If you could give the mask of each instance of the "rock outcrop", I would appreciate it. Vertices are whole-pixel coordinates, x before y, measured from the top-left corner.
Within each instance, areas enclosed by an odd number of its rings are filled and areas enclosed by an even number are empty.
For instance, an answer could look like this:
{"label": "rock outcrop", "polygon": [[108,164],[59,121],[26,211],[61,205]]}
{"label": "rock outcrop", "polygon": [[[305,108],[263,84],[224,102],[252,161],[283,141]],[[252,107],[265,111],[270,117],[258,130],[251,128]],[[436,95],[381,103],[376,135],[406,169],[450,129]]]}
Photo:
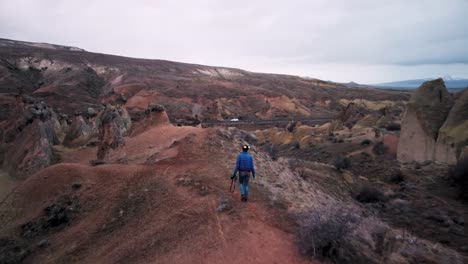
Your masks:
{"label": "rock outcrop", "polygon": [[25,177],[34,173],[59,161],[59,158],[52,146],[59,143],[57,135],[61,129],[60,122],[57,115],[48,105],[41,101],[37,101],[33,99],[17,96],[14,111],[12,111],[2,130],[5,128],[2,140],[2,167],[11,175],[15,177]]}
{"label": "rock outcrop", "polygon": [[376,127],[380,117],[374,114],[370,114],[368,115],[367,115],[357,122],[353,127],[354,128],[363,128],[372,127]]}
{"label": "rock outcrop", "polygon": [[77,147],[86,145],[93,140],[97,140],[98,131],[97,130],[95,118],[88,118],[82,115],[77,115],[71,120],[71,124],[65,137],[63,141],[63,144],[68,147]]}
{"label": "rock outcrop", "polygon": [[336,119],[341,122],[342,125],[346,127],[351,128],[360,120],[364,118],[369,111],[364,107],[358,105],[354,103],[349,103],[338,115]]}
{"label": "rock outcrop", "polygon": [[454,99],[448,92],[442,79],[424,82],[419,89],[415,92],[407,106],[402,122],[400,140],[398,146],[397,157],[399,161],[404,162],[418,161],[416,162],[432,161],[443,163],[454,164],[460,156],[463,149],[467,144],[468,132],[468,123],[467,119],[468,113],[468,96],[466,91],[457,100],[454,105]]}
{"label": "rock outcrop", "polygon": [[288,125],[286,129],[278,128],[272,128],[263,130],[259,130],[255,131],[256,142],[259,144],[264,144],[283,145],[294,144],[297,148],[306,149],[310,148],[320,143],[323,143],[323,140],[318,135],[322,133],[326,133],[327,129],[328,128],[312,127],[298,123],[297,123],[291,133],[289,130],[290,126]]}
{"label": "rock outcrop", "polygon": [[468,144],[468,90],[465,90],[455,102],[454,106],[452,107],[446,120],[440,129],[435,148],[435,161],[451,164],[455,164],[461,157],[464,149]]}
{"label": "rock outcrop", "polygon": [[426,134],[435,139],[437,139],[439,129],[443,125],[454,102],[452,97],[448,92],[445,86],[443,79],[436,79],[436,80],[423,83],[413,96],[406,108],[414,111]]}
{"label": "rock outcrop", "polygon": [[140,120],[132,127],[131,136],[135,136],[144,132],[152,127],[163,125],[169,125],[170,123],[169,119],[164,107],[161,105],[150,104],[146,110],[140,115]]}
{"label": "rock outcrop", "polygon": [[99,133],[98,138],[98,145],[97,160],[110,160],[114,161],[120,158],[115,155],[113,155],[113,151],[122,146],[125,145],[124,137],[128,134],[131,125],[131,121],[127,111],[124,106],[119,106],[107,105],[107,107],[98,114],[97,119],[97,125]]}

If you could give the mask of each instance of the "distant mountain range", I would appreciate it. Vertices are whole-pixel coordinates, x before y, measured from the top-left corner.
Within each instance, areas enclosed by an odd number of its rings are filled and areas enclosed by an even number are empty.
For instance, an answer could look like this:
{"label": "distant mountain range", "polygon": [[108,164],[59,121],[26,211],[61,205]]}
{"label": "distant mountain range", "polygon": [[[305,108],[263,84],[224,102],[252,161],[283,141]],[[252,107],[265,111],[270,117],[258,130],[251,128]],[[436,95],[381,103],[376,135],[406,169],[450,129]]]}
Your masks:
{"label": "distant mountain range", "polygon": [[[369,86],[377,87],[382,88],[387,88],[408,89],[412,89],[417,88],[424,82],[430,80],[437,79],[435,78],[426,78],[424,79],[419,79],[399,81],[391,82],[376,84],[370,84]],[[443,77],[446,87],[450,89],[462,89],[468,87],[468,79],[456,78],[452,77],[448,75]]]}

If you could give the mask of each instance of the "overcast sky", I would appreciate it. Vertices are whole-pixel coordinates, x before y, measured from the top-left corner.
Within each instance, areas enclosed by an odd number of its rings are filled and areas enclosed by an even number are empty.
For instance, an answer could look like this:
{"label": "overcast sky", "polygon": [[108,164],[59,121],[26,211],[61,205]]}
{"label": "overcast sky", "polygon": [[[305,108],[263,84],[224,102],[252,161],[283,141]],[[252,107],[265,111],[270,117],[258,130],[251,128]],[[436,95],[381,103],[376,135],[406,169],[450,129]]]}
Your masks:
{"label": "overcast sky", "polygon": [[292,74],[342,82],[354,81],[362,83],[370,83],[449,75],[468,78],[468,0],[291,0],[285,1],[263,0],[201,0],[193,1],[161,0],[138,0],[128,1],[106,0],[0,0],[0,37],[21,40],[76,46],[90,51],[135,57],[161,59],[218,66],[236,67],[252,71]]}

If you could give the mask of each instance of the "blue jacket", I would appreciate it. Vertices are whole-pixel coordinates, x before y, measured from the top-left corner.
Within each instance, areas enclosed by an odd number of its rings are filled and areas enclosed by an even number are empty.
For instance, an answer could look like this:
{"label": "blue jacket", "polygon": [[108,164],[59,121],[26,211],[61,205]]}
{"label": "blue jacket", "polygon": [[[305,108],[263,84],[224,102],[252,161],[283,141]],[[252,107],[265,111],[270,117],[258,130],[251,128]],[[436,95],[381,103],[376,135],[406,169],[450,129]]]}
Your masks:
{"label": "blue jacket", "polygon": [[236,165],[234,169],[233,174],[235,174],[239,171],[251,171],[253,176],[255,177],[255,172],[253,159],[251,155],[249,153],[245,152],[241,152],[237,157]]}

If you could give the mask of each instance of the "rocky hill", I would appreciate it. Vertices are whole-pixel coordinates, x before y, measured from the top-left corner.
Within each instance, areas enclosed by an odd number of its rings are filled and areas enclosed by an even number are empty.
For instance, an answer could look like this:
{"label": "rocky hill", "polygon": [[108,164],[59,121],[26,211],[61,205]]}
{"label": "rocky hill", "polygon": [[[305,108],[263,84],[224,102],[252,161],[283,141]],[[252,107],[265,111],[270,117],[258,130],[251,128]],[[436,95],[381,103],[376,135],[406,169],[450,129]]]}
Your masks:
{"label": "rocky hill", "polygon": [[[439,139],[454,145],[457,154],[461,146],[466,110],[466,93],[454,96],[446,93],[438,80],[414,95],[407,108],[410,93],[361,88],[293,76],[254,73],[236,69],[104,55],[56,45],[0,40],[0,263],[383,263],[401,264],[418,263],[466,264],[468,252],[464,224],[468,211],[446,177],[447,167],[439,164],[401,163],[396,160],[398,140],[413,143],[406,137],[412,129],[437,143]],[[250,144],[257,171],[256,179],[251,179],[249,202],[240,202],[238,190],[230,191],[232,169],[238,152],[243,144]],[[238,129],[230,118],[238,118],[247,129]],[[407,118],[418,120],[417,126],[408,130]],[[320,124],[306,123],[314,118],[322,118]]]}
{"label": "rocky hill", "polygon": [[149,104],[161,104],[165,106],[171,121],[179,123],[191,123],[206,120],[222,120],[234,118],[253,119],[266,119],[297,116],[304,117],[332,116],[340,110],[336,102],[340,99],[364,99],[373,101],[388,100],[408,100],[409,94],[368,88],[364,89],[348,87],[344,85],[314,79],[302,78],[297,76],[255,73],[237,69],[189,64],[158,60],[136,59],[95,53],[54,45],[47,46],[36,44],[0,39],[0,93],[19,93],[30,94],[47,102],[58,112],[70,115],[77,111],[85,111],[90,107],[99,110],[101,104],[120,96],[124,97],[126,101],[125,105],[130,112],[146,109]]}
{"label": "rocky hill", "polygon": [[398,160],[403,162],[416,161],[420,162],[431,161],[443,163],[454,164],[468,154],[466,148],[468,144],[468,90],[466,89],[454,96],[448,92],[442,79],[438,79],[433,81],[428,81],[421,85],[412,97],[408,105],[402,121],[402,129],[398,149]]}

